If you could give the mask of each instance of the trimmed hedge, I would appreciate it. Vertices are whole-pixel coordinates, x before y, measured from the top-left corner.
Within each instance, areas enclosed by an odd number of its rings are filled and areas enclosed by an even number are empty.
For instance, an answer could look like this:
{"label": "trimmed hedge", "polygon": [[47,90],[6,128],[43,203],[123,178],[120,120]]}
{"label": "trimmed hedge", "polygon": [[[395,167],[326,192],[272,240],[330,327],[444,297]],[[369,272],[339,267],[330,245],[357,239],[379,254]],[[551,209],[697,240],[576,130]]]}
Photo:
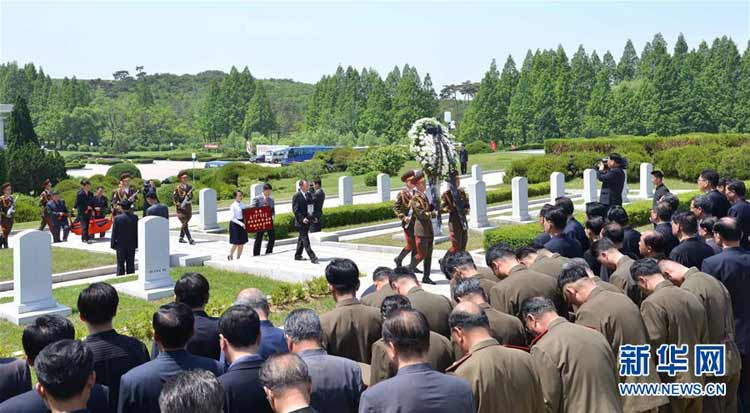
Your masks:
{"label": "trimmed hedge", "polygon": [[465,145],[465,148],[469,154],[473,154],[490,153],[492,152],[491,148],[489,144],[483,141],[478,140],[469,143]]}
{"label": "trimmed hedge", "polygon": [[[503,202],[510,201],[512,200],[512,188],[503,188],[501,189],[492,190],[486,192],[487,205]],[[528,196],[531,197],[549,194],[550,190],[550,186],[549,181],[545,183],[531,184],[528,188]]]}
{"label": "trimmed hedge", "polygon": [[141,174],[139,169],[133,164],[128,162],[124,162],[113,165],[107,170],[106,175],[118,179],[121,174],[126,172],[130,174],[134,178],[141,178]]}
{"label": "trimmed hedge", "polygon": [[[385,202],[381,203],[342,206],[324,209],[323,220],[324,227],[334,227],[352,224],[361,224],[390,219],[395,219],[392,202]],[[274,223],[277,239],[287,238],[289,233],[296,232],[293,213],[289,212],[276,215]]]}
{"label": "trimmed hedge", "polygon": [[668,137],[617,136],[592,139],[577,138],[573,139],[547,139],[544,144],[545,152],[549,154],[575,153],[585,151],[591,151],[600,153],[604,156],[611,152],[644,151],[651,156],[659,151],[688,146],[695,146],[716,145],[724,147],[736,147],[750,143],[750,134],[738,134],[722,133],[718,134],[702,133],[692,133]]}
{"label": "trimmed hedge", "polygon": [[[507,244],[513,248],[518,248],[530,245],[536,236],[541,233],[542,229],[538,223],[531,223],[519,225],[508,225],[486,232],[484,236],[484,248],[487,249],[492,246],[502,242]],[[630,224],[635,227],[645,225],[649,223],[652,204],[652,200],[642,200],[625,205],[624,208],[628,214]],[[689,202],[691,198],[698,194],[698,192],[691,192],[678,195],[679,203],[678,210],[686,210],[689,206]]]}

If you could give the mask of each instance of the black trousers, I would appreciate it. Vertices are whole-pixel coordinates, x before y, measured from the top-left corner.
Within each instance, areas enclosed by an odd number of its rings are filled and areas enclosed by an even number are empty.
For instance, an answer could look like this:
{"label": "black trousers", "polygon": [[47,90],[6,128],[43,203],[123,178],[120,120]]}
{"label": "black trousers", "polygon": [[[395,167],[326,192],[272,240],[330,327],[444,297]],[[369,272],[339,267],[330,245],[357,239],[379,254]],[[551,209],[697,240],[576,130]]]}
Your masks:
{"label": "black trousers", "polygon": [[312,259],[316,258],[315,254],[312,250],[310,244],[309,236],[309,232],[310,224],[304,225],[298,228],[299,234],[297,242],[297,246],[295,254],[295,258],[301,258],[303,249],[305,250],[309,258]]}
{"label": "black trousers", "polygon": [[266,233],[268,234],[268,240],[265,253],[268,254],[272,253],[275,241],[275,230],[273,228],[267,231],[259,231],[255,233],[254,243],[253,248],[253,255],[255,256],[260,255],[260,252],[263,238]]}
{"label": "black trousers", "polygon": [[[68,223],[67,218],[60,220],[51,220],[52,222],[51,233],[52,231],[53,241],[56,242],[67,241],[68,235],[69,235],[70,227]],[[60,235],[61,230],[63,236],[61,241]]]}
{"label": "black trousers", "polygon": [[135,271],[134,265],[135,255],[135,249],[116,249],[117,269],[117,275],[133,274]]}
{"label": "black trousers", "polygon": [[79,221],[81,225],[81,238],[83,242],[87,242],[90,238],[89,233],[89,227],[90,217],[87,215],[79,215]]}
{"label": "black trousers", "polygon": [[467,162],[461,162],[460,164],[461,174],[464,175],[467,173]]}

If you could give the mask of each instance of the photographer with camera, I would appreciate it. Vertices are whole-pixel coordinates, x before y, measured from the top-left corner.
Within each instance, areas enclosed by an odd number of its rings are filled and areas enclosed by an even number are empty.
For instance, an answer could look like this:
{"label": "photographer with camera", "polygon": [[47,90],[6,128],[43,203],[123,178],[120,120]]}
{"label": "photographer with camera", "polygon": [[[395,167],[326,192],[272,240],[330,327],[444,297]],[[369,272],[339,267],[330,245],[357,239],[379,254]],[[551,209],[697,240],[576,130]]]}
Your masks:
{"label": "photographer with camera", "polygon": [[609,209],[611,206],[622,205],[622,193],[626,177],[624,169],[627,167],[627,160],[617,153],[611,153],[609,157],[601,160],[598,164],[597,179],[602,182],[599,202]]}

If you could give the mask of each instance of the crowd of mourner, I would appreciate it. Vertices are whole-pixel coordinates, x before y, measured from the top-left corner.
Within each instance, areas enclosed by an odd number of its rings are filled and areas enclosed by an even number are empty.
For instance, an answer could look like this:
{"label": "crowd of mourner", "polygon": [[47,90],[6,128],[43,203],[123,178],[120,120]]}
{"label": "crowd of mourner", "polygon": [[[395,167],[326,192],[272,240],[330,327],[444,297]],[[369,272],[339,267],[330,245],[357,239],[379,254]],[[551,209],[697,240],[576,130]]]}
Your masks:
{"label": "crowd of mourner", "polygon": [[[750,205],[745,201],[746,187],[741,180],[721,179],[714,170],[704,170],[697,181],[702,193],[680,208],[678,198],[664,186],[660,171],[652,173],[656,188],[651,217],[653,225],[641,233],[629,225],[627,211],[616,201],[585,204],[585,222],[577,221],[572,200],[564,196],[542,207],[538,217],[543,230],[531,245],[516,249],[501,243],[486,249],[485,266],[476,264],[471,253],[460,250],[446,256],[440,267],[450,281],[451,298],[424,290],[413,266],[379,267],[372,273],[372,286],[359,298],[360,272],[354,260],[333,258],[324,270],[336,308],[321,315],[304,307],[289,312],[282,329],[271,324],[269,302],[261,291],[249,287],[238,292],[235,303],[215,319],[204,311],[210,295],[209,282],[200,273],[185,273],[174,286],[174,302],[161,306],[153,315],[153,347],[149,350],[142,342],[113,330],[119,295],[108,283],[94,283],[80,292],[76,308],[90,335],[78,341],[71,321],[58,316],[42,316],[23,330],[24,360],[3,360],[0,364],[0,412],[117,412],[121,413],[250,412],[483,412],[733,412],[750,410]],[[619,388],[623,383],[725,383],[727,395],[715,397],[622,396]],[[698,376],[694,370],[695,344],[724,345],[726,371]],[[668,372],[656,369],[662,345],[689,346],[687,368]],[[650,344],[646,369],[637,374],[622,374],[626,350]],[[30,368],[38,381],[32,390]]]}

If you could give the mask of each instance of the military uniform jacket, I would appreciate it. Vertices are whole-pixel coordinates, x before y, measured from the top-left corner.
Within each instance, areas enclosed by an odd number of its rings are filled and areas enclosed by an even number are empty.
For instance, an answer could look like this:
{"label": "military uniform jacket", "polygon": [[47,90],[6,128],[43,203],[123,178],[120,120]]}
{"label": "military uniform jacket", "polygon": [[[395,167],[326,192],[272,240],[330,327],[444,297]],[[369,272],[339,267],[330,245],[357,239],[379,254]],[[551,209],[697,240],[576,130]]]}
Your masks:
{"label": "military uniform jacket", "polygon": [[449,316],[453,308],[452,302],[444,296],[427,292],[420,287],[414,287],[408,292],[407,297],[410,301],[413,309],[417,310],[423,313],[427,319],[430,330],[438,333],[448,338],[451,337],[448,321]]}
{"label": "military uniform jacket", "polygon": [[452,232],[464,231],[468,228],[465,227],[466,223],[465,216],[469,214],[469,210],[470,206],[467,194],[463,188],[457,188],[458,197],[463,205],[463,217],[460,216],[456,203],[450,190],[444,192],[441,197],[441,212],[449,214],[449,230]]}
{"label": "military uniform jacket", "polygon": [[642,300],[642,294],[640,289],[633,279],[630,273],[630,269],[635,260],[625,255],[624,254],[617,263],[615,271],[610,275],[609,282],[617,287],[628,295],[638,306]]}
{"label": "military uniform jacket", "polygon": [[47,190],[43,190],[40,194],[39,196],[39,200],[38,205],[40,208],[40,216],[45,217],[47,216],[46,209],[47,204],[52,200],[51,195]]}
{"label": "military uniform jacket", "polygon": [[535,413],[544,411],[544,402],[541,385],[535,372],[531,356],[524,351],[505,347],[501,345],[494,339],[488,339],[474,344],[470,349],[469,353],[450,367],[448,371],[466,380],[472,388],[477,413],[494,413],[511,410],[517,413]]}
{"label": "military uniform jacket", "polygon": [[412,191],[409,189],[404,189],[399,192],[394,203],[393,210],[395,214],[401,221],[402,225],[405,229],[413,231],[414,227],[414,220],[411,220],[407,223],[403,220],[408,216],[411,209],[410,204],[412,196]]}
{"label": "military uniform jacket", "polygon": [[509,276],[494,285],[491,291],[490,303],[493,308],[510,315],[517,316],[520,314],[520,308],[523,301],[529,298],[539,296],[544,296],[553,300],[560,311],[563,308],[562,301],[558,291],[557,283],[555,279],[549,276],[528,269],[524,266],[519,264],[510,269]]}
{"label": "military uniform jacket", "polygon": [[388,283],[376,291],[361,298],[362,304],[373,307],[379,310],[385,298],[398,294],[390,287]]}
{"label": "military uniform jacket", "polygon": [[563,269],[563,267],[569,260],[557,253],[554,253],[550,256],[538,255],[535,261],[528,268],[531,270],[559,279]]}
{"label": "military uniform jacket", "polygon": [[359,362],[370,364],[372,344],[380,338],[382,322],[380,311],[372,307],[364,305],[354,298],[350,298],[336,302],[336,308],[320,316],[323,335],[324,347],[329,354],[347,358]]}
{"label": "military uniform jacket", "polygon": [[8,225],[13,223],[14,217],[8,217],[7,215],[9,210],[14,203],[12,196],[1,195],[0,198],[0,221],[2,221],[4,227],[8,226]]}
{"label": "military uniform jacket", "polygon": [[598,287],[602,288],[603,290],[617,293],[622,294],[624,294],[623,290],[622,290],[618,287],[608,282],[604,281],[598,276],[593,276],[592,279]]}
{"label": "military uniform jacket", "polygon": [[[178,217],[181,221],[185,219],[189,220],[192,215],[192,205],[190,202],[193,196],[193,186],[189,184],[180,184],[175,187],[173,194],[173,201],[176,207]],[[184,208],[181,206],[186,197],[188,201]]]}
{"label": "military uniform jacket", "polygon": [[605,338],[598,332],[569,322],[560,317],[550,322],[547,331],[536,338],[532,344],[531,353],[535,368],[541,383],[545,404],[548,412],[558,413],[604,412],[613,413],[622,412],[616,375],[617,371],[615,358]]}
{"label": "military uniform jacket", "polygon": [[410,202],[410,207],[413,211],[413,215],[412,219],[416,219],[414,230],[415,228],[415,235],[424,238],[430,238],[434,237],[432,222],[432,219],[434,212],[425,194],[421,193],[417,191],[411,199]]}
{"label": "military uniform jacket", "polygon": [[[427,355],[427,361],[435,371],[444,372],[454,363],[452,344],[449,339],[431,330],[429,348]],[[387,346],[382,338],[373,344],[370,371],[370,381],[369,386],[371,387],[380,382],[395,376],[397,372],[391,364],[387,351]]]}
{"label": "military uniform jacket", "polygon": [[[649,344],[646,329],[638,307],[624,294],[607,291],[597,285],[591,292],[587,301],[579,307],[575,315],[575,323],[599,331],[609,343],[615,358],[619,360],[619,349],[622,344],[642,345]],[[623,411],[635,413],[646,411],[668,403],[668,399],[664,397],[631,396],[623,398]],[[655,369],[655,362],[653,358],[649,360],[649,376],[618,376],[619,383],[659,383],[660,381]]]}
{"label": "military uniform jacket", "polygon": [[527,347],[526,331],[521,321],[516,317],[499,311],[493,308],[488,303],[484,303],[478,306],[483,309],[489,320],[490,332],[493,337],[499,344],[523,347]]}
{"label": "military uniform jacket", "polygon": [[126,200],[130,200],[132,202],[137,199],[138,190],[137,192],[133,187],[124,188],[121,187],[113,191],[110,204],[112,209],[115,213],[119,213],[119,207],[120,203]]}
{"label": "military uniform jacket", "polygon": [[698,298],[687,290],[676,287],[669,280],[665,280],[656,286],[654,291],[643,301],[640,308],[643,319],[647,329],[649,342],[651,346],[652,358],[656,360],[656,351],[661,344],[686,344],[690,347],[689,356],[689,372],[678,372],[673,378],[666,374],[660,374],[662,381],[668,383],[703,383],[702,377],[696,377],[694,373],[694,345],[707,342],[708,337],[706,325],[705,309]]}

